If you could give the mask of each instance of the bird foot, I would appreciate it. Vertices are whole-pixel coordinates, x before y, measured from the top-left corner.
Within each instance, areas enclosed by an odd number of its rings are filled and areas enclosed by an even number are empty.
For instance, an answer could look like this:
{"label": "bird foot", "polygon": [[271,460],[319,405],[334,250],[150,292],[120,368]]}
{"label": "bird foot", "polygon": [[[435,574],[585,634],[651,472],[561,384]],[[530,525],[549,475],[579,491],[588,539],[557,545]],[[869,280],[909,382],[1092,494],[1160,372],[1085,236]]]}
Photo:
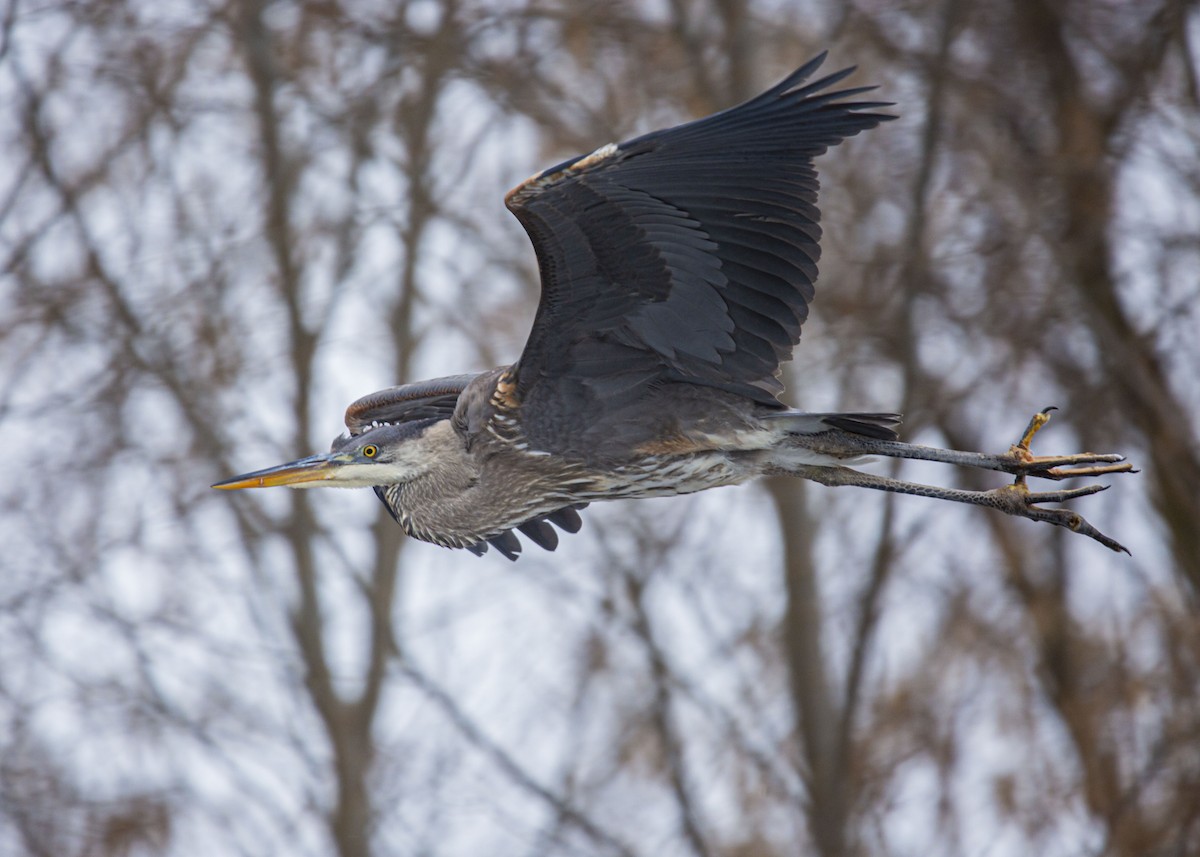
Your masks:
{"label": "bird foot", "polygon": [[903,459],[922,460],[1006,473],[1014,477],[1012,484],[997,489],[977,491],[923,485],[860,472],[846,467],[797,467],[793,465],[783,470],[828,485],[850,485],[967,503],[998,509],[1012,515],[1053,524],[1087,536],[1115,551],[1130,552],[1124,546],[1102,533],[1076,513],[1066,509],[1044,508],[1038,504],[1062,502],[1102,491],[1107,486],[1089,485],[1080,488],[1039,492],[1030,491],[1027,484],[1029,478],[1047,479],[1052,481],[1137,472],[1120,454],[1083,453],[1068,455],[1038,456],[1031,452],[1032,440],[1049,421],[1052,408],[1047,408],[1034,415],[1016,443],[1003,454],[989,454],[933,447],[868,437],[837,429],[811,435],[795,435],[789,439],[790,445],[835,458],[849,459],[874,455]]}
{"label": "bird foot", "polygon": [[1118,454],[1083,453],[1063,456],[1034,456],[1030,449],[1035,436],[1049,421],[1054,407],[1047,407],[1033,416],[1018,442],[1010,448],[1009,455],[1015,462],[1014,468],[1004,470],[1014,475],[1014,483],[989,493],[997,494],[998,508],[1009,514],[1060,526],[1094,539],[1115,552],[1131,553],[1126,547],[1097,529],[1080,515],[1068,509],[1039,507],[1040,503],[1057,503],[1101,492],[1110,486],[1094,484],[1073,489],[1039,492],[1030,491],[1025,483],[1029,476],[1057,481],[1074,478],[1136,472],[1130,463]]}
{"label": "bird foot", "polygon": [[1011,515],[1052,524],[1092,538],[1112,550],[1129,554],[1129,549],[1105,534],[1076,512],[1065,508],[1042,508],[1039,503],[1057,503],[1107,490],[1108,486],[1094,484],[1075,489],[1044,492],[1031,492],[1023,482],[1018,481],[1013,484],[987,492],[996,499],[995,508]]}

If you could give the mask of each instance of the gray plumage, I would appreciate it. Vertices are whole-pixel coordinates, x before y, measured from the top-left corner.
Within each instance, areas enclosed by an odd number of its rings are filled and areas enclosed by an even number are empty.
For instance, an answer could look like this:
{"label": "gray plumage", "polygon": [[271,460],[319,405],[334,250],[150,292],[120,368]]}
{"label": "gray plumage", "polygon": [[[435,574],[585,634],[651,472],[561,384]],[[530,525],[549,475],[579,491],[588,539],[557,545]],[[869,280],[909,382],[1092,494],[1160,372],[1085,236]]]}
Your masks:
{"label": "gray plumage", "polygon": [[530,336],[517,363],[474,375],[460,375],[382,390],[353,403],[345,415],[350,434],[335,441],[332,452],[220,483],[222,488],[262,485],[370,485],[410,536],[482,554],[490,544],[512,559],[521,551],[514,529],[548,550],[558,545],[554,525],[572,533],[580,528],[578,509],[595,500],[683,494],[835,460],[805,448],[797,439],[834,430],[890,440],[899,417],[892,414],[802,414],[780,403],[779,364],[791,357],[814,294],[820,235],[814,158],[841,140],[893,117],[871,111],[883,103],[851,100],[865,88],[828,92],[851,68],[803,86],[824,59],[822,54],[755,99],[712,116],[600,149],[542,172],[510,191],[505,203],[524,226],[537,253],[543,292]]}

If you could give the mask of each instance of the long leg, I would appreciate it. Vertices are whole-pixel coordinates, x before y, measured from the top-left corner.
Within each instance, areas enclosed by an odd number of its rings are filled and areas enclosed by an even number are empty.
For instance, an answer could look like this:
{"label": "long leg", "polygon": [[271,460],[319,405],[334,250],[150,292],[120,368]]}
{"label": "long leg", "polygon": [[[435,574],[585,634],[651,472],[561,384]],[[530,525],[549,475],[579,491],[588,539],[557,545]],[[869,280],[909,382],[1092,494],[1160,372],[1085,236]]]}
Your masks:
{"label": "long leg", "polygon": [[843,458],[867,455],[876,455],[895,458],[924,460],[1003,472],[1018,476],[1032,476],[1054,480],[1128,472],[1133,472],[1133,467],[1119,454],[1085,453],[1055,456],[1034,456],[1029,449],[1034,435],[1049,421],[1049,408],[1034,416],[1020,440],[1005,453],[991,454],[940,448],[872,438],[835,429],[812,435],[793,435],[788,444],[822,454]]}
{"label": "long leg", "polygon": [[976,491],[937,487],[865,473],[847,467],[802,465],[790,469],[790,474],[812,480],[828,486],[855,486],[989,507],[1013,515],[1053,524],[1093,538],[1113,550],[1129,553],[1128,549],[1097,529],[1078,514],[1068,509],[1045,509],[1035,505],[1044,502],[1060,502],[1106,490],[1108,486],[1094,485],[1048,492],[1032,492],[1021,482],[986,491]]}
{"label": "long leg", "polygon": [[845,458],[866,455],[925,460],[1005,472],[1016,476],[1013,484],[986,491],[976,491],[929,486],[861,472],[842,466],[793,465],[788,468],[788,473],[831,486],[849,485],[988,507],[1013,515],[1053,524],[1090,537],[1113,550],[1129,553],[1127,548],[1098,530],[1078,514],[1066,509],[1043,509],[1037,503],[1059,502],[1100,492],[1108,486],[1095,485],[1049,492],[1031,492],[1026,485],[1026,476],[1056,480],[1134,471],[1121,455],[1086,453],[1062,456],[1034,456],[1030,451],[1031,440],[1048,420],[1050,408],[1034,416],[1021,438],[1007,453],[996,455],[945,449],[863,437],[838,430],[812,435],[798,435],[790,439],[794,445],[827,455]]}

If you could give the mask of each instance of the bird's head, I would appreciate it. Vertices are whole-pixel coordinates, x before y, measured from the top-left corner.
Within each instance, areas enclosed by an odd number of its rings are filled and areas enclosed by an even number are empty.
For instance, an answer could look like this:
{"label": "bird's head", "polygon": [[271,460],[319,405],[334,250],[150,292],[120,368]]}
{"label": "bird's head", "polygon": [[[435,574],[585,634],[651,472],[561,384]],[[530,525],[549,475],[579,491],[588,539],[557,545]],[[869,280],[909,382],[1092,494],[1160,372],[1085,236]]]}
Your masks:
{"label": "bird's head", "polygon": [[280,486],[299,488],[318,487],[366,487],[410,482],[437,465],[440,457],[446,453],[446,435],[451,434],[447,420],[430,419],[378,426],[360,434],[338,437],[329,453],[314,455],[273,467],[244,474],[216,483],[211,487],[228,490]]}

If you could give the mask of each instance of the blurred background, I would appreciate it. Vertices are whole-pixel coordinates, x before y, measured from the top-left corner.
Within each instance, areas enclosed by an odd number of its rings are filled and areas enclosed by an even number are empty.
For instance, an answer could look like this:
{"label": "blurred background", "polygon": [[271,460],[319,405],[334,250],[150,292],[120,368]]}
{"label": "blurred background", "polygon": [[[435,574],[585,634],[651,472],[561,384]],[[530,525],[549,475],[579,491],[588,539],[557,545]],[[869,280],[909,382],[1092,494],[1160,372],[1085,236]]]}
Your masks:
{"label": "blurred background", "polygon": [[[746,857],[885,855],[1200,855],[1200,231],[1200,11],[1196,0],[998,0],[990,3],[786,0],[277,0],[4,0],[0,27],[0,854],[78,857],[130,855],[546,855]],[[369,491],[215,493],[210,482],[327,448],[351,399],[396,382],[487,368],[517,358],[538,299],[534,256],[502,194],[536,170],[597,146],[720,109],[754,94],[827,47],[827,72],[852,64],[902,118],[850,140],[820,159],[825,252],[814,311],[788,375],[788,401],[809,410],[903,410],[905,440],[1000,453],[1041,406],[1060,405],[1035,452],[1122,451],[1143,470],[1076,507],[1133,551],[1132,559],[1055,528],[950,504],[793,482],[764,483],[684,498],[594,505],[553,555],[530,546],[518,564],[408,541]],[[878,472],[972,488],[1004,483],[930,465],[876,463]]]}

